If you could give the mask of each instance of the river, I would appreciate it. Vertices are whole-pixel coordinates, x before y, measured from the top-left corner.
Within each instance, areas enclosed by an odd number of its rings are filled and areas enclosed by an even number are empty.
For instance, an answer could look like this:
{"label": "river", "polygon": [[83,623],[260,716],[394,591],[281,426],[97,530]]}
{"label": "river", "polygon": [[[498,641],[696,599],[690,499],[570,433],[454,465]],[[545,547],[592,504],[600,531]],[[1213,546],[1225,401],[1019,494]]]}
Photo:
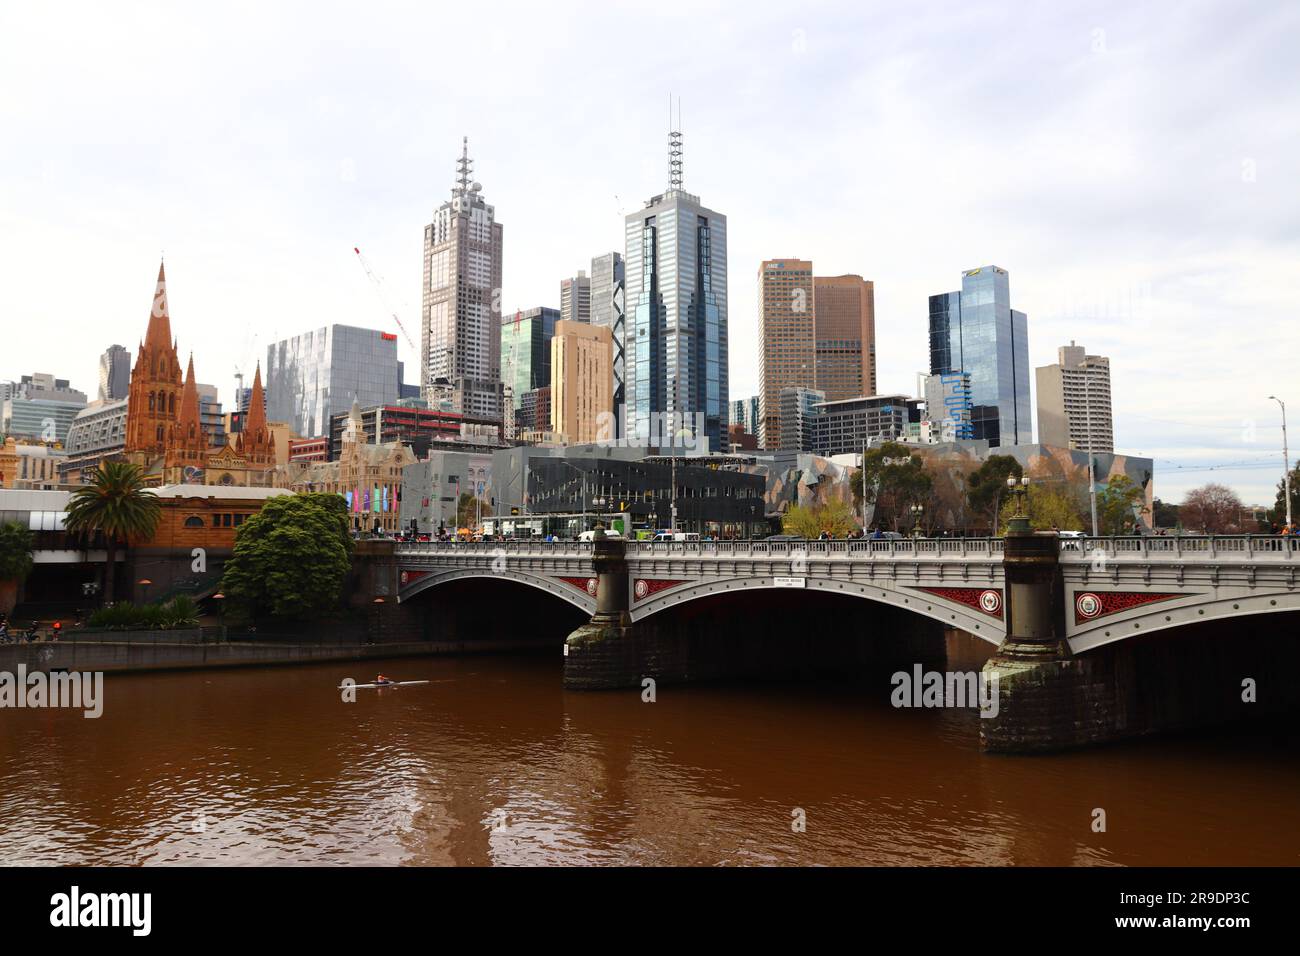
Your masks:
{"label": "river", "polygon": [[[345,677],[370,680],[360,663],[106,676],[104,715],[94,720],[68,710],[0,710],[0,864],[618,864],[1295,865],[1300,859],[1295,813],[1300,797],[1300,734],[1256,729],[1161,737],[1051,756],[1011,757],[980,754],[974,711],[892,709],[886,683],[755,683],[660,687],[652,704],[639,691],[579,693],[562,690],[560,657],[543,655],[401,659],[368,666],[429,685],[357,692],[355,703],[344,702],[336,687]],[[1106,832],[1093,832],[1096,809],[1105,811]]]}

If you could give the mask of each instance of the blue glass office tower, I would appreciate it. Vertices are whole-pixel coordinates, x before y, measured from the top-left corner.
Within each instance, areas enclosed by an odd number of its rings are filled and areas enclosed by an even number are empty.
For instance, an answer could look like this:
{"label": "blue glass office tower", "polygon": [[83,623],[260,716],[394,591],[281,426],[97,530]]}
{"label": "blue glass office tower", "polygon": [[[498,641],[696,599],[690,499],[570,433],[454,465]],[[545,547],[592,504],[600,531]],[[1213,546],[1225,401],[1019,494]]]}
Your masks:
{"label": "blue glass office tower", "polygon": [[[673,163],[669,190],[652,198],[643,209],[626,217],[625,287],[627,315],[625,337],[627,432],[630,439],[643,441],[658,437],[665,412],[683,416],[685,426],[694,429],[698,418],[712,450],[723,448],[728,416],[728,374],[726,217],[701,205],[699,198],[682,190],[680,162]],[[680,140],[675,141],[676,155],[680,157]]]}
{"label": "blue glass office tower", "polygon": [[970,381],[971,425],[972,438],[988,440],[992,446],[1032,442],[1026,314],[1010,309],[1008,272],[994,265],[964,272],[961,290],[929,297],[930,362],[932,375],[967,373]]}

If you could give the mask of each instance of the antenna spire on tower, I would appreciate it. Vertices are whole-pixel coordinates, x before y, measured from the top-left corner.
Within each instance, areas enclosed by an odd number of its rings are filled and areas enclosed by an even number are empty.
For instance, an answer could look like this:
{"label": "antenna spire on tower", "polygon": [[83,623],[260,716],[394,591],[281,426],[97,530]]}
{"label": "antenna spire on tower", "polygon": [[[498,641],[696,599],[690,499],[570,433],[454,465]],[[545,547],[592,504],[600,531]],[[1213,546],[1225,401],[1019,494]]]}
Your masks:
{"label": "antenna spire on tower", "polygon": [[672,112],[672,97],[670,93],[669,102],[669,110],[670,130],[669,134],[670,180],[670,189],[677,190],[682,188],[683,177],[682,162],[682,139],[680,115],[680,96],[678,100],[678,112],[677,121],[674,128]]}
{"label": "antenna spire on tower", "polygon": [[457,160],[458,188],[455,194],[460,195],[468,194],[472,179],[472,162],[468,155],[467,135],[463,140],[462,156]]}

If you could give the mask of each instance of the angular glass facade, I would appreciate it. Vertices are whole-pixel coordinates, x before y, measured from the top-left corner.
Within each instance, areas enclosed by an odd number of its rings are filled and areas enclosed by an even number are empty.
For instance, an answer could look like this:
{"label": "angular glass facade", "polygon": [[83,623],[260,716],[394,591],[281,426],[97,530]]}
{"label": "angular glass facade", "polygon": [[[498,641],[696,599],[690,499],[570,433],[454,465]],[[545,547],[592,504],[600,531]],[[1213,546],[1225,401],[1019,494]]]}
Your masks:
{"label": "angular glass facade", "polygon": [[560,319],[560,312],[554,308],[541,307],[517,312],[503,320],[500,330],[501,377],[503,382],[513,390],[513,412],[520,409],[524,394],[551,384],[551,341],[554,336],[555,322]]}
{"label": "angular glass facade", "polygon": [[698,198],[677,188],[652,199],[645,208],[627,217],[625,271],[629,321],[625,339],[627,431],[635,440],[647,441],[659,435],[654,418],[669,413],[682,416],[684,426],[694,430],[698,415],[711,448],[721,448],[728,416],[726,238],[726,218],[702,206]]}
{"label": "angular glass facade", "polygon": [[1008,272],[998,267],[988,266],[964,272],[961,291],[929,297],[930,369],[932,375],[964,373],[969,376],[971,436],[999,446],[1032,442],[1026,314],[1010,309]]}
{"label": "angular glass facade", "polygon": [[354,400],[364,407],[391,404],[397,400],[398,368],[396,335],[370,329],[333,324],[268,346],[266,378],[266,411],[268,420],[287,423],[294,434],[301,437],[319,437],[327,435],[331,416],[349,410]]}

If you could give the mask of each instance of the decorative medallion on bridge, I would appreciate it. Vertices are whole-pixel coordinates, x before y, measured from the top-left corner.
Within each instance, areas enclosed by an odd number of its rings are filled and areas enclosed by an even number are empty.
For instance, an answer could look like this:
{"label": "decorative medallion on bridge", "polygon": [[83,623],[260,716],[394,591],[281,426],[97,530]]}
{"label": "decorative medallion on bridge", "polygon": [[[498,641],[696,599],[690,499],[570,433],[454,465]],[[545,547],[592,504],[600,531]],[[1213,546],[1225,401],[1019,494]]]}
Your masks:
{"label": "decorative medallion on bridge", "polygon": [[636,579],[634,585],[634,600],[640,601],[650,597],[659,592],[678,585],[689,583],[683,580],[655,579]]}
{"label": "decorative medallion on bridge", "polygon": [[1075,599],[1076,625],[1082,623],[1151,603],[1169,600],[1187,596],[1183,594],[1156,592],[1080,592]]}
{"label": "decorative medallion on bridge", "polygon": [[429,570],[407,570],[403,569],[400,573],[399,578],[401,586],[405,586],[431,573]]}
{"label": "decorative medallion on bridge", "polygon": [[597,595],[598,579],[594,577],[561,577],[558,579],[564,582],[575,588],[583,591],[593,598]]}
{"label": "decorative medallion on bridge", "polygon": [[940,598],[958,603],[998,619],[1003,618],[1003,599],[1001,590],[985,588],[945,587],[927,587],[918,589]]}

